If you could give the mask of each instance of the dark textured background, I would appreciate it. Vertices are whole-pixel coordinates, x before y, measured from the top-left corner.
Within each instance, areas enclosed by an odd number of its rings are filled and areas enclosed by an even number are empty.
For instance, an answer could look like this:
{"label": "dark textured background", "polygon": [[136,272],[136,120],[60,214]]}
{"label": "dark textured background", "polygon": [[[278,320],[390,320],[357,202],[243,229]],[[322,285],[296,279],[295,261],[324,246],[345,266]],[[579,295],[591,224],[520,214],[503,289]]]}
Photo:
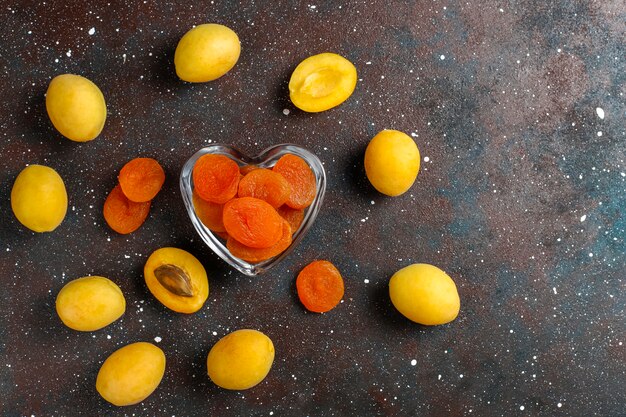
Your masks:
{"label": "dark textured background", "polygon": [[[626,13],[623,1],[422,1],[196,2],[188,4],[159,1],[45,2],[0,2],[0,92],[0,280],[0,413],[4,416],[134,415],[138,416],[325,415],[625,416],[626,412],[625,235],[626,182],[624,114]],[[327,198],[318,220],[297,250],[269,274],[252,279],[232,271],[201,243],[188,220],[178,191],[178,174],[185,160],[204,144],[231,143],[252,154],[277,143],[292,142],[309,148],[324,161],[328,176]],[[463,305],[458,319],[447,326],[428,328],[411,323],[393,310],[386,292],[390,274],[413,262],[430,262],[446,270],[457,283]],[[168,361],[165,377],[156,392],[140,405],[117,410],[100,398],[93,387],[101,361],[123,344],[159,338]],[[148,293],[142,278],[142,265],[153,250],[170,244],[195,253],[209,271],[211,294],[200,313],[188,317],[167,311]],[[54,131],[45,113],[44,94],[51,77],[70,71],[92,79],[105,94],[109,115],[102,135],[91,143],[71,143]],[[220,337],[237,328],[258,328],[275,342],[276,360],[267,380],[247,392],[218,390],[205,375],[205,354]],[[122,164],[136,156],[154,156],[164,165],[168,178],[143,228],[129,236],[117,235],[106,226],[100,210]],[[352,97],[342,106],[320,114],[304,114],[288,102],[287,81],[294,67],[307,56],[325,51],[339,52],[356,64],[360,80]],[[176,80],[172,62],[176,42],[193,24],[220,22],[234,29],[242,40],[242,55],[236,67],[222,79],[193,86]],[[19,225],[8,203],[12,183],[21,169],[32,162],[53,166],[64,178],[71,202],[66,219],[54,233],[34,234]],[[55,295],[68,280],[91,274],[105,275],[121,285],[129,305],[123,318],[105,329],[83,334],[63,327],[54,311]],[[389,199],[376,193],[363,175],[362,156],[370,137],[385,127],[411,133],[426,159],[414,187],[403,197]],[[296,299],[294,283],[297,272],[316,257],[332,260],[342,272],[346,283],[345,302],[327,315],[307,314]]]}

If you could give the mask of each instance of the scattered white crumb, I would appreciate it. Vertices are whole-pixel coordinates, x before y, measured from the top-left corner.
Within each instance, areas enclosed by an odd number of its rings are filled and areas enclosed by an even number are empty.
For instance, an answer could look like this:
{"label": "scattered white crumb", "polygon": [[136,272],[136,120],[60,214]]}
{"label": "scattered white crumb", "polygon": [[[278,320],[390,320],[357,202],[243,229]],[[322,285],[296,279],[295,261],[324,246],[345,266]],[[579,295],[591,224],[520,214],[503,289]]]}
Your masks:
{"label": "scattered white crumb", "polygon": [[427,156],[425,157],[424,158],[424,162],[429,162],[430,160],[431,159]]}
{"label": "scattered white crumb", "polygon": [[524,411],[525,407],[522,405],[521,407],[520,405],[520,410],[523,411]]}
{"label": "scattered white crumb", "polygon": [[440,55],[440,60],[444,60],[445,59],[445,55],[441,54],[443,55]]}
{"label": "scattered white crumb", "polygon": [[556,287],[553,287],[553,290],[554,294],[557,294],[557,290]]}
{"label": "scattered white crumb", "polygon": [[284,115],[288,115],[290,114],[290,110],[286,108],[284,110],[283,108],[283,113]]}
{"label": "scattered white crumb", "polygon": [[67,57],[71,57],[72,53],[71,49],[67,51],[66,54]]}
{"label": "scattered white crumb", "polygon": [[603,133],[602,131],[598,131],[597,134],[598,137],[600,137],[604,134]]}
{"label": "scattered white crumb", "polygon": [[364,283],[367,284],[370,282],[369,279],[364,279]]}
{"label": "scattered white crumb", "polygon": [[557,405],[558,408],[561,408],[562,407],[562,403],[559,402]]}
{"label": "scattered white crumb", "polygon": [[162,341],[162,338],[158,336],[154,338],[154,340],[157,344],[158,343]]}
{"label": "scattered white crumb", "polygon": [[412,366],[416,366],[417,362],[416,358],[415,360],[414,358],[412,361],[411,359],[411,364]]}
{"label": "scattered white crumb", "polygon": [[93,28],[89,29],[88,34],[90,35],[94,35],[96,30],[95,31],[95,27],[91,27]]}
{"label": "scattered white crumb", "polygon": [[600,119],[604,119],[605,115],[604,110],[602,108],[598,107],[594,110],[596,110],[596,113]]}
{"label": "scattered white crumb", "polygon": [[593,253],[590,252],[589,255],[589,257],[593,257],[594,256]]}
{"label": "scattered white crumb", "polygon": [[584,222],[585,221],[587,216],[585,215],[584,215],[580,217],[580,222]]}
{"label": "scattered white crumb", "polygon": [[213,331],[212,333],[215,337],[217,334],[217,332]]}

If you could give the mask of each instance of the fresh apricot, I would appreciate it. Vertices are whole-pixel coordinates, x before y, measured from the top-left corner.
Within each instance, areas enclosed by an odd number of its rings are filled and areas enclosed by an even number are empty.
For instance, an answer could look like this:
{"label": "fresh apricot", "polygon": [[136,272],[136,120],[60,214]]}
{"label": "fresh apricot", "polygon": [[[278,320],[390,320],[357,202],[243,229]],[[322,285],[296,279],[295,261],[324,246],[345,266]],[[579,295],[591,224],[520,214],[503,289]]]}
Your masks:
{"label": "fresh apricot", "polygon": [[149,291],[164,305],[174,311],[189,314],[198,311],[204,304],[208,297],[209,291],[209,285],[206,270],[197,258],[188,252],[178,248],[166,247],[157,250],[150,255],[144,267],[144,278]]}
{"label": "fresh apricot", "polygon": [[290,97],[295,106],[307,112],[321,112],[339,105],[349,98],[356,86],[357,80],[357,72],[355,66],[345,58],[335,53],[323,53],[309,57],[301,62],[294,71],[289,82]]}

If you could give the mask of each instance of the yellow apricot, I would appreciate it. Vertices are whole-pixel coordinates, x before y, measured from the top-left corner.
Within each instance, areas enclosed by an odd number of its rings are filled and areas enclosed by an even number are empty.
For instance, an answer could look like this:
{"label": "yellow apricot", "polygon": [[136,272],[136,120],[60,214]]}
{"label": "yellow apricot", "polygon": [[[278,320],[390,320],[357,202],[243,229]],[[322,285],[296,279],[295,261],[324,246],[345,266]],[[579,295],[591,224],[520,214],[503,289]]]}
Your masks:
{"label": "yellow apricot", "polygon": [[258,384],[267,376],[273,363],[275,351],[272,341],[263,333],[255,330],[243,329],[232,332],[221,339],[211,349],[207,358],[207,367],[209,378],[217,385],[228,390],[243,390],[248,389]]}
{"label": "yellow apricot", "polygon": [[444,271],[432,265],[426,264],[413,264],[397,271],[391,278],[389,284],[389,292],[392,303],[400,313],[412,321],[425,325],[436,325],[448,323],[456,318],[460,309],[460,300],[455,283]]}
{"label": "yellow apricot", "polygon": [[112,323],[124,314],[126,305],[125,299],[119,287],[109,279],[99,276],[88,276],[71,281],[64,286],[59,293],[56,300],[56,311],[63,323],[74,330],[83,331],[92,331],[100,329]]}
{"label": "yellow apricot", "polygon": [[196,312],[204,305],[209,293],[209,285],[206,270],[197,258],[184,250],[171,247],[166,247],[157,250],[150,255],[144,267],[144,278],[149,291],[164,305],[174,311],[188,314]]}
{"label": "yellow apricot", "polygon": [[54,77],[49,85],[46,95],[46,108],[50,119],[55,128],[64,136],[72,141],[83,142],[92,140],[100,134],[105,122],[107,113],[105,100],[101,91],[93,82],[82,76],[70,74],[65,74]]}
{"label": "yellow apricot", "polygon": [[357,70],[352,63],[340,55],[333,53],[322,53],[307,58],[300,63],[293,72],[289,82],[290,99],[296,107],[307,112],[320,112],[338,106],[351,96],[356,86],[357,80]]}
{"label": "yellow apricot", "polygon": [[418,174],[420,165],[420,154],[417,146],[412,138],[402,132],[395,130],[382,130],[368,144],[365,154],[364,162],[366,174],[372,185],[380,192],[389,196],[397,196],[406,192],[413,184]]}
{"label": "yellow apricot", "polygon": [[11,193],[11,206],[14,214],[20,223],[31,230],[37,232],[50,232],[57,228],[63,220],[67,212],[68,198],[63,180],[54,169],[40,165],[30,165],[20,172],[15,181]]}
{"label": "yellow apricot", "polygon": [[185,81],[197,83],[211,81],[221,77],[231,70],[239,59],[241,47],[239,39],[236,33],[226,26],[211,23],[199,25],[189,31],[180,39],[175,52],[174,60],[176,72],[179,78]]}
{"label": "yellow apricot", "polygon": [[153,344],[145,342],[138,342],[120,348],[108,357],[102,365],[96,378],[96,389],[105,400],[117,406],[125,406],[139,403],[153,393],[160,383],[165,371],[166,359],[162,350]]}

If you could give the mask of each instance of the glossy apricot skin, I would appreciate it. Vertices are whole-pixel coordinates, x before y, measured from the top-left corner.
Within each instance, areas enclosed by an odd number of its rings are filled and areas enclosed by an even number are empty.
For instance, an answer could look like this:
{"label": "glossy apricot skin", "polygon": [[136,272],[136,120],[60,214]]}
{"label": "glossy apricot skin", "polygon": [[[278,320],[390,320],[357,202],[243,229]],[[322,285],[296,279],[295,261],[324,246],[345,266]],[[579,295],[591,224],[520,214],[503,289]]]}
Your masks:
{"label": "glossy apricot skin", "polygon": [[392,303],[400,313],[412,321],[425,325],[441,325],[452,321],[458,316],[460,309],[460,298],[454,281],[442,270],[432,265],[426,264],[412,264],[396,272],[391,278],[389,284],[389,292]]}
{"label": "glossy apricot skin", "polygon": [[126,306],[125,298],[120,288],[113,282],[105,277],[97,276],[89,276],[72,280],[63,287],[56,298],[56,312],[63,323],[71,329],[79,331],[94,331],[105,327],[117,320],[124,314]]}
{"label": "glossy apricot skin", "polygon": [[241,50],[240,42],[236,32],[223,25],[210,23],[199,25],[189,31],[182,37],[177,46],[174,59],[176,72],[179,78],[189,82],[198,83],[211,81],[221,77],[231,70],[238,61]]}
{"label": "glossy apricot skin", "polygon": [[164,376],[166,362],[165,353],[158,347],[148,342],[137,342],[123,347],[117,350],[106,359],[99,370],[96,381],[96,390],[105,400],[116,406],[126,406],[136,404],[143,401],[155,391]]}
{"label": "glossy apricot skin", "polygon": [[51,79],[46,95],[46,108],[50,119],[55,128],[64,136],[72,141],[81,142],[91,141],[100,135],[105,123],[107,114],[106,104],[103,94],[96,84],[84,77],[72,74],[63,74]]}
{"label": "glossy apricot skin", "polygon": [[270,338],[260,331],[248,329],[243,329],[232,332],[221,339],[211,348],[207,358],[207,369],[209,377],[216,385],[229,390],[245,390],[253,387],[258,384],[267,376],[272,366],[275,354],[274,346]]}
{"label": "glossy apricot skin", "polygon": [[15,181],[11,191],[11,207],[14,214],[20,223],[34,232],[50,232],[56,229],[62,222],[66,215],[68,203],[68,197],[63,180],[55,170],[49,167],[40,165],[30,165],[21,171]]}
{"label": "glossy apricot skin", "polygon": [[367,177],[376,190],[386,195],[395,197],[405,193],[413,184],[417,177],[420,166],[420,154],[417,146],[413,139],[404,133],[396,130],[382,130],[371,140],[366,149],[364,163]]}

